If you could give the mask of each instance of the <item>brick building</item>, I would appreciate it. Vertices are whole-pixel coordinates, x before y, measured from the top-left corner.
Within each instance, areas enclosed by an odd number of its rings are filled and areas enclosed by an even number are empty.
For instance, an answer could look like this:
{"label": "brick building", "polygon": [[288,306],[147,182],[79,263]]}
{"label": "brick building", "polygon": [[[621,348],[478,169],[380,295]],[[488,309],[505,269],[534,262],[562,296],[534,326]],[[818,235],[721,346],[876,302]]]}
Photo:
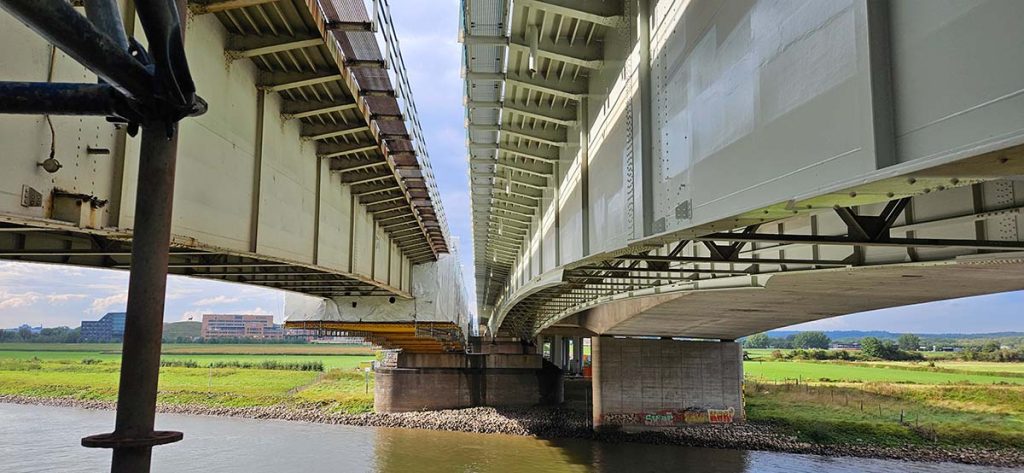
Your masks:
{"label": "brick building", "polygon": [[203,314],[201,335],[204,339],[227,338],[281,339],[284,335],[284,329],[279,325],[274,324],[273,315],[223,314]]}

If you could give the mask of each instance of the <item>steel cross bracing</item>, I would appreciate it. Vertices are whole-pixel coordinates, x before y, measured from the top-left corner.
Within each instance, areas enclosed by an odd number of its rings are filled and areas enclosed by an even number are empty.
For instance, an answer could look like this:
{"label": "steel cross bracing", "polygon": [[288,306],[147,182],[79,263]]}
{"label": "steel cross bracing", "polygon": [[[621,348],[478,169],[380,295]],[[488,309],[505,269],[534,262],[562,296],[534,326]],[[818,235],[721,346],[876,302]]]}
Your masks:
{"label": "steel cross bracing", "polygon": [[[623,25],[621,2],[575,2],[564,0],[515,0],[511,2],[468,0],[464,2],[464,26],[461,37],[465,50],[467,130],[473,199],[474,252],[476,261],[478,303],[492,306],[508,280],[508,276],[531,231],[531,225],[559,177],[559,165],[571,161],[568,157],[578,146],[580,102],[587,93],[587,79],[592,71],[603,66],[603,37],[610,29]],[[502,5],[511,5],[511,12],[504,11]]]}
{"label": "steel cross bracing", "polygon": [[[316,143],[319,158],[330,160],[329,170],[338,172],[378,222],[400,218],[416,225],[417,232],[397,232],[398,227],[384,228],[413,263],[427,262],[448,251],[447,226],[435,184],[386,0],[367,1],[357,0],[198,0],[189,4],[193,14],[214,14],[232,35],[225,52],[228,61],[249,60],[260,70],[262,92],[282,95],[281,118],[303,122],[302,140]],[[383,199],[392,205],[373,206]]]}
{"label": "steel cross bracing", "polygon": [[[770,232],[762,225],[753,225],[738,231],[713,233],[634,253],[622,254],[600,262],[583,262],[564,270],[561,284],[543,289],[520,300],[506,315],[502,327],[509,334],[529,338],[567,315],[611,298],[690,287],[703,281],[726,277],[769,275],[788,271],[859,266],[866,263],[857,249],[867,247],[891,247],[905,249],[912,261],[916,251],[931,248],[957,248],[993,252],[1024,251],[1024,242],[999,240],[908,238],[895,238],[890,236],[893,227],[905,230],[909,227],[954,224],[966,219],[959,217],[894,226],[912,200],[905,198],[888,202],[878,215],[864,215],[849,207],[836,207],[833,212],[848,226],[845,235],[800,235]],[[840,246],[850,248],[850,255],[843,259],[763,258],[758,253],[783,250],[795,244]],[[968,216],[972,221],[1018,214],[1022,209],[1015,207]],[[769,243],[763,247],[751,248],[755,243]]]}

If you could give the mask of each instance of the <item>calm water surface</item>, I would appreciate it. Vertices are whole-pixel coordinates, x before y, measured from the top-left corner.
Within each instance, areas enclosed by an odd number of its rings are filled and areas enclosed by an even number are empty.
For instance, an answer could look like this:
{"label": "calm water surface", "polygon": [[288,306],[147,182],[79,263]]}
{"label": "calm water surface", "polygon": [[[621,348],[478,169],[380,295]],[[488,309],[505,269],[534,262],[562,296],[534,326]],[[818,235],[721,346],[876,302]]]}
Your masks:
{"label": "calm water surface", "polygon": [[[547,441],[523,437],[326,425],[302,423],[162,414],[157,418],[157,428],[185,431],[184,441],[154,449],[154,472],[299,472],[303,473],[378,472],[519,472],[542,473],[589,471],[639,473],[664,471],[725,473],[782,472],[793,473],[900,472],[941,473],[1008,472],[1014,470],[949,464],[924,463],[772,453],[631,444],[611,444],[583,441]],[[113,427],[114,412],[51,407],[0,404],[0,473],[49,472],[103,472],[109,468],[110,452],[79,447],[80,436],[108,431]]]}

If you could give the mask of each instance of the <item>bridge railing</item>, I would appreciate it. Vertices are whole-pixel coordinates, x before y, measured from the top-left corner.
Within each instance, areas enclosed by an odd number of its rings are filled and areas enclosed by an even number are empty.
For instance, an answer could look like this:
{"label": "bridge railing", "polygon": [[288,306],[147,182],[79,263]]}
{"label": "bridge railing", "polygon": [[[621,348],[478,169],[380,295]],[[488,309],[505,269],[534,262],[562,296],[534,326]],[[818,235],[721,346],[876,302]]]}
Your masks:
{"label": "bridge railing", "polygon": [[380,52],[384,62],[383,70],[394,89],[403,120],[413,140],[417,162],[422,170],[429,193],[446,239],[449,239],[445,214],[439,195],[417,109],[395,25],[388,0],[348,0],[361,3],[369,17],[377,44],[384,49]]}

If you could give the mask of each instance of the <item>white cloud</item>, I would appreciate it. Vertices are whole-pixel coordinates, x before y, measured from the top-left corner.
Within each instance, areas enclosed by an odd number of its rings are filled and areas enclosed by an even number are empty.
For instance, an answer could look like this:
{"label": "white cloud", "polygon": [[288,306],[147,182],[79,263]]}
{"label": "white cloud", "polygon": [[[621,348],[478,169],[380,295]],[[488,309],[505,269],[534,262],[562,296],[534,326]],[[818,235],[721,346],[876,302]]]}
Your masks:
{"label": "white cloud", "polygon": [[33,292],[26,292],[24,293],[17,293],[13,294],[9,293],[0,293],[0,310],[31,306],[44,297],[41,294]]}
{"label": "white cloud", "polygon": [[90,306],[89,311],[94,314],[102,314],[108,312],[113,308],[120,310],[124,309],[126,305],[128,296],[127,291],[115,294],[105,297],[94,299]]}
{"label": "white cloud", "polygon": [[166,297],[169,300],[174,300],[181,299],[204,292],[201,288],[185,288],[173,287],[174,279],[169,279]]}
{"label": "white cloud", "polygon": [[198,306],[221,305],[234,303],[239,301],[241,297],[230,297],[222,295],[220,295],[213,297],[209,297],[201,299],[191,305]]}
{"label": "white cloud", "polygon": [[69,301],[85,299],[89,297],[89,295],[85,294],[63,293],[65,294],[53,294],[46,296],[47,301],[51,303],[58,303],[69,302]]}

